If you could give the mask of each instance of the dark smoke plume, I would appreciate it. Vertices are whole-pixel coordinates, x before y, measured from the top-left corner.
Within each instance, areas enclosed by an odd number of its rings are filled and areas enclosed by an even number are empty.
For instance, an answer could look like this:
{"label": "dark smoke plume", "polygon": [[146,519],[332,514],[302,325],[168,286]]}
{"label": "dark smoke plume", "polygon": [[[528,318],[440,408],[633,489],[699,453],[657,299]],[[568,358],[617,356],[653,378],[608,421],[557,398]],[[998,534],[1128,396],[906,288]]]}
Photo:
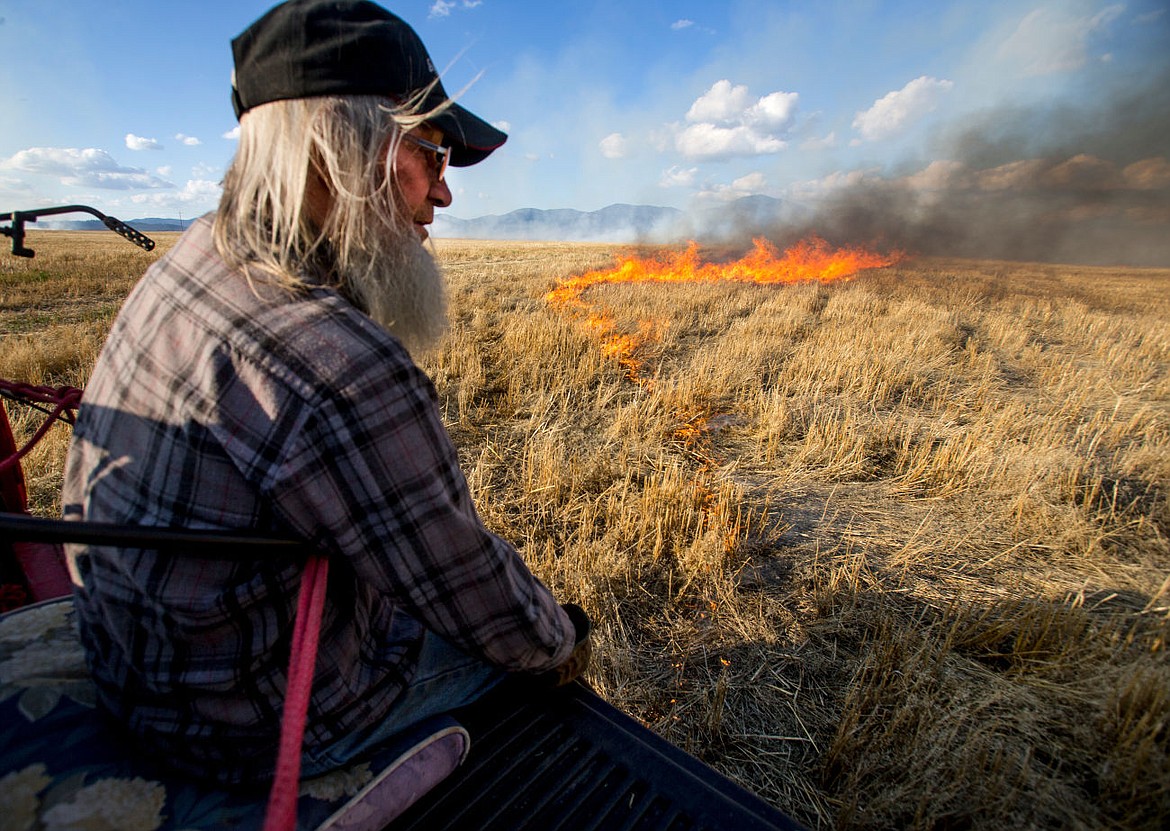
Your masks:
{"label": "dark smoke plume", "polygon": [[914,172],[901,178],[872,179],[838,192],[819,208],[812,218],[769,234],[779,245],[813,232],[836,244],[857,243],[899,249],[916,254],[1091,264],[1170,267],[1170,69],[1164,67],[1142,80],[1139,87],[1124,95],[1101,95],[1105,103],[1095,107],[1054,106],[1046,110],[1005,108],[983,113],[958,128],[938,135],[932,156],[947,162],[906,167]]}

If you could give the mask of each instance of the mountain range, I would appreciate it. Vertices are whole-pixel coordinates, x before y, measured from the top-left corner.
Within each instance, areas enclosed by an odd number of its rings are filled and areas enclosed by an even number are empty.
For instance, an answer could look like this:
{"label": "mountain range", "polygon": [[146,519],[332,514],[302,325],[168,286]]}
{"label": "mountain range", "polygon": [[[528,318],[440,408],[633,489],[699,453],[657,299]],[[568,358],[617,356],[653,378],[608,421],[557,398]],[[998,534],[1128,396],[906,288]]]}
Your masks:
{"label": "mountain range", "polygon": [[586,212],[572,209],[520,209],[501,215],[490,215],[472,219],[461,219],[437,212],[431,231],[436,238],[627,242],[673,238],[684,213],[674,208],[614,204],[599,210]]}
{"label": "mountain range", "polygon": [[725,239],[758,233],[775,228],[792,217],[791,206],[776,199],[764,196],[752,196],[689,212],[667,207],[619,204],[588,212],[570,209],[520,209],[501,215],[490,215],[466,220],[443,214],[437,215],[431,232],[438,238],[517,240],[625,242],[669,242],[688,238]]}
{"label": "mountain range", "polygon": [[[594,211],[567,209],[518,209],[505,214],[463,219],[438,212],[431,230],[436,238],[561,241],[589,241],[619,243],[652,242],[669,242],[688,238],[721,239],[763,232],[791,218],[791,206],[771,197],[751,196],[690,212],[668,207],[616,204]],[[142,232],[183,230],[191,220],[148,217],[123,221]],[[98,220],[43,220],[32,227],[65,230],[104,230],[105,226]]]}
{"label": "mountain range", "polygon": [[[153,231],[182,231],[191,224],[192,220],[184,220],[152,217],[129,220],[123,220],[126,224],[139,231],[145,233]],[[98,230],[107,230],[106,226],[99,220],[42,220],[26,227],[32,230],[77,230],[81,231]]]}

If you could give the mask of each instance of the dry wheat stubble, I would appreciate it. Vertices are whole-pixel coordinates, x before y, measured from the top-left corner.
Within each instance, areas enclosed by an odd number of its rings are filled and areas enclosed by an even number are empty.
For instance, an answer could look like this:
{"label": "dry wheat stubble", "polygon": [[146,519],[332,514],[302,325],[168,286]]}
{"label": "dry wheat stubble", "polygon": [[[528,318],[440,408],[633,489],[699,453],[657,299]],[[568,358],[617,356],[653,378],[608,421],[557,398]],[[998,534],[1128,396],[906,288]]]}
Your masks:
{"label": "dry wheat stubble", "polygon": [[[1165,649],[1170,597],[1170,326],[1170,272],[925,259],[866,274],[851,284],[830,286],[594,286],[583,295],[603,326],[544,301],[559,279],[609,265],[612,246],[441,241],[436,245],[451,281],[452,331],[439,350],[422,361],[433,377],[480,509],[488,525],[511,540],[558,595],[582,603],[597,620],[596,688],[624,709],[814,827],[1158,827],[1170,811],[1170,672]],[[82,385],[112,309],[150,259],[112,235],[34,235],[35,261],[0,261],[0,376]],[[27,463],[37,512],[53,514],[67,431],[55,427],[50,443]],[[602,339],[635,336],[630,353],[605,355]],[[29,433],[36,419],[17,414],[17,432]]]}

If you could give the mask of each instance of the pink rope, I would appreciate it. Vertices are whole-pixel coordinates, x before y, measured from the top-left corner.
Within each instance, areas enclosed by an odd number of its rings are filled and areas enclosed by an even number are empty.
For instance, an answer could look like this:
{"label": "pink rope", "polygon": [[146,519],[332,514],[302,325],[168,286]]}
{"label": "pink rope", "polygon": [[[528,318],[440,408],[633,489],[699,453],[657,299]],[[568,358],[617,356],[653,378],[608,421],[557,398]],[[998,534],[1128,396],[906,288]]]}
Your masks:
{"label": "pink rope", "polygon": [[307,712],[316,659],[328,574],[328,560],[321,556],[312,556],[307,562],[301,585],[290,656],[287,690],[282,715],[280,743],[274,781],[270,794],[264,827],[264,831],[294,831],[296,824],[296,804],[298,796],[302,746]]}
{"label": "pink rope", "polygon": [[0,461],[0,474],[17,465],[23,457],[27,455],[44,436],[55,421],[60,419],[70,424],[74,423],[74,413],[80,404],[83,392],[79,388],[64,386],[56,388],[18,383],[0,379],[0,392],[15,400],[30,404],[46,404],[54,407],[44,422],[25,445],[13,454]]}

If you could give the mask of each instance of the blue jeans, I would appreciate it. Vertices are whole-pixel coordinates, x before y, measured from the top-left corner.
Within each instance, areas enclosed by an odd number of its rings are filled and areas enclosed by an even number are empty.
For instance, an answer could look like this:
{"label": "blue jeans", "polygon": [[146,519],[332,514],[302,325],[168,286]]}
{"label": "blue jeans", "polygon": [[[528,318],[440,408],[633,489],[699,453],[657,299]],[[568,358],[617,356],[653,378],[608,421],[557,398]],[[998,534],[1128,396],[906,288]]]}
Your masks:
{"label": "blue jeans", "polygon": [[417,671],[411,683],[402,693],[384,720],[366,730],[344,738],[325,748],[305,749],[302,756],[302,777],[313,777],[344,766],[354,759],[384,743],[398,733],[427,718],[447,712],[475,701],[506,677],[506,672],[465,653],[428,629],[424,634]]}

